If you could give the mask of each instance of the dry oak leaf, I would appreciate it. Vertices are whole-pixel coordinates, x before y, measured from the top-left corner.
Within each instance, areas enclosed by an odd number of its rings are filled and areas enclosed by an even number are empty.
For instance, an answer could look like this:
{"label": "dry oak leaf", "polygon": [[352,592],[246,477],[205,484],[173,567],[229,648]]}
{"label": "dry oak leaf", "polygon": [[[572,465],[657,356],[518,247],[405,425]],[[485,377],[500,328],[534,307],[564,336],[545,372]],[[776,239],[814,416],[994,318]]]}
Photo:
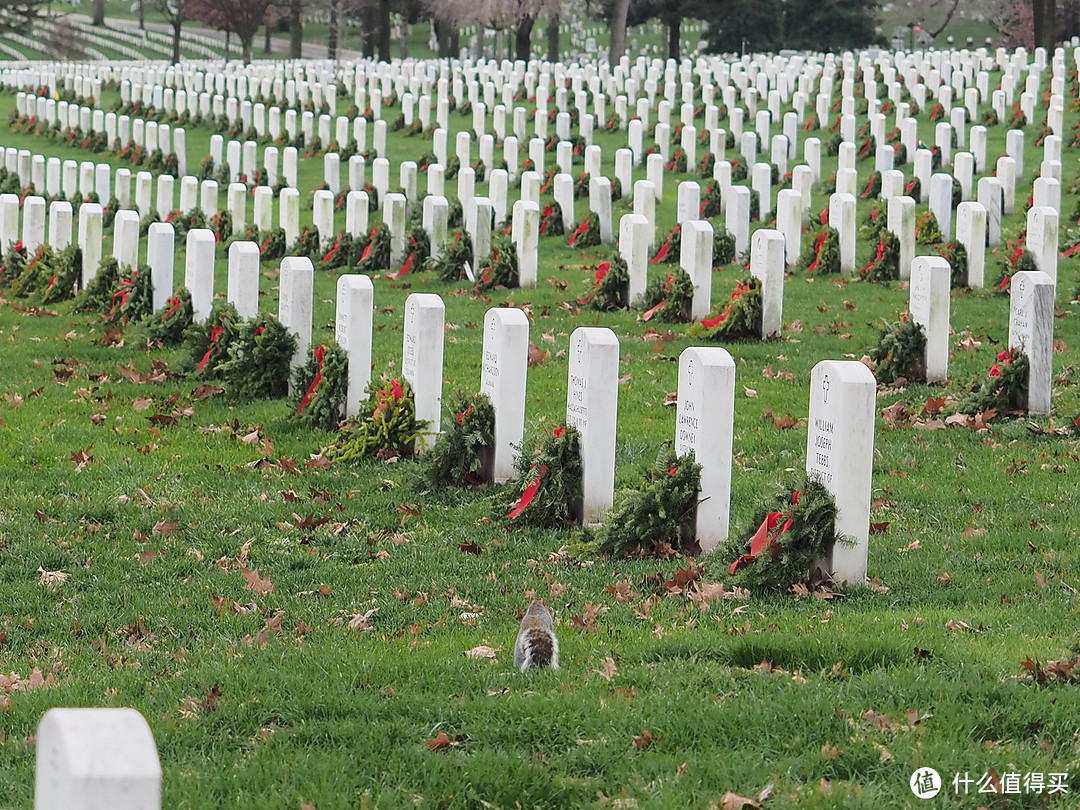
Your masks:
{"label": "dry oak leaf", "polygon": [[363,613],[356,613],[349,622],[348,626],[352,629],[364,631],[372,629],[372,625],[370,621],[372,615],[379,610],[375,607]]}
{"label": "dry oak leaf", "polygon": [[443,750],[451,746],[452,742],[449,736],[444,732],[440,732],[436,737],[425,741],[431,751],[436,751]]}
{"label": "dry oak leaf", "polygon": [[178,534],[178,520],[167,521],[163,520],[159,520],[152,529],[152,534],[155,535],[168,536]]}
{"label": "dry oak leaf", "polygon": [[633,738],[633,745],[638,750],[642,750],[663,739],[663,734],[652,735],[648,729],[644,729],[641,735],[635,735]]}
{"label": "dry oak leaf", "polygon": [[714,804],[710,806],[709,810],[742,810],[745,808],[761,808],[761,803],[755,799],[737,794],[731,791],[727,791],[721,798],[719,804]]}
{"label": "dry oak leaf", "polygon": [[39,566],[38,571],[40,575],[39,583],[45,585],[47,591],[53,592],[59,589],[65,583],[68,574],[62,571],[46,571]]}
{"label": "dry oak leaf", "polygon": [[271,582],[269,573],[264,578],[260,578],[257,569],[251,570],[241,566],[241,572],[246,581],[244,588],[252,591],[257,594],[264,595],[274,593],[275,587]]}
{"label": "dry oak leaf", "polygon": [[498,650],[495,648],[485,645],[480,645],[465,651],[464,656],[475,659],[494,659]]}
{"label": "dry oak leaf", "polygon": [[617,670],[616,665],[612,657],[609,656],[602,660],[600,668],[591,670],[606,681],[610,682]]}
{"label": "dry oak leaf", "polygon": [[609,585],[605,586],[606,592],[618,601],[624,603],[628,603],[635,599],[640,597],[640,593],[633,591],[629,578],[618,582],[614,585]]}

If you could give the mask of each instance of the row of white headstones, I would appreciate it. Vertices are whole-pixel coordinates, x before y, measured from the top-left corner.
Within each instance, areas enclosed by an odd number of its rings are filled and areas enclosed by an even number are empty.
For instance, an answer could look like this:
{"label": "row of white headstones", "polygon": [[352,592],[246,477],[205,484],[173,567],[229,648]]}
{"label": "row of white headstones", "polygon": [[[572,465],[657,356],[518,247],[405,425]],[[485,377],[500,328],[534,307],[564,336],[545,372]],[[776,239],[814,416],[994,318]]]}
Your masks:
{"label": "row of white headstones", "polygon": [[[159,807],[161,771],[150,729],[137,711],[120,709],[56,709],[44,717],[38,735],[37,795],[41,806],[72,808],[88,797],[99,797],[114,807]],[[859,362],[825,360],[812,370],[806,469],[835,493],[840,511],[838,531],[856,539],[856,545],[836,548],[831,563],[835,579],[855,585],[865,582],[876,391],[874,376]],[[675,438],[678,452],[694,451],[704,463],[697,530],[703,548],[711,548],[727,536],[732,447],[735,365],[728,351],[717,347],[692,347],[680,356]],[[580,328],[570,335],[566,422],[581,430],[586,520],[597,520],[612,500],[619,367],[619,341],[608,328]],[[480,388],[491,397],[496,410],[496,476],[503,481],[511,474],[513,446],[523,435],[529,321],[520,310],[492,309],[486,316]],[[910,269],[910,311],[927,330],[927,375],[937,381],[947,376],[950,267],[941,258],[913,256],[914,200],[904,197],[884,153],[879,158],[890,221],[904,244],[903,273]],[[1013,279],[1009,344],[1023,348],[1032,359],[1031,411],[1048,411],[1055,279],[1047,272],[1020,273]],[[441,393],[444,308],[438,296],[411,295],[406,305],[402,369],[416,390],[418,415],[438,425]],[[780,331],[783,268],[800,252],[790,236],[805,215],[801,182],[777,197],[780,231],[758,230],[751,246],[751,271],[763,277],[767,336]],[[371,328],[374,291],[367,276],[346,275],[339,279],[336,338],[350,356],[350,403],[354,408],[370,372]],[[283,260],[278,317],[301,337],[300,361],[310,342],[313,269],[309,260],[292,257]],[[659,183],[635,183],[635,212],[620,222],[620,248],[631,267],[632,286],[640,290],[648,251],[655,239],[655,226],[646,215]],[[685,218],[681,263],[695,281],[694,317],[709,312],[712,226],[689,216]],[[958,237],[975,252],[1012,195],[993,188],[994,178],[982,178],[979,203],[964,203],[958,212]],[[845,272],[854,270],[855,189],[851,187],[851,145],[844,145],[829,217],[840,233]],[[258,246],[240,242],[229,251],[229,296],[247,316],[258,309]],[[186,279],[203,318],[213,294],[213,234],[197,230],[189,232]],[[172,291],[172,226],[157,222],[147,238],[147,253],[154,271],[155,301]],[[1061,198],[1050,187],[1044,200],[1029,213],[1029,245],[1037,247],[1040,220],[1055,234],[1036,255],[1042,269],[1056,268],[1056,224]],[[138,256],[138,213],[123,210],[117,214],[114,250],[132,268]],[[540,173],[523,184],[523,200],[515,205],[515,235],[520,245],[524,231],[535,230]],[[947,234],[951,219],[951,177],[928,176],[929,205]],[[738,235],[749,213],[749,188],[724,187],[728,228]],[[31,245],[44,228],[44,200],[29,197],[23,211],[23,244]],[[50,241],[62,247],[64,230],[71,232],[71,205],[56,201],[50,212]],[[80,242],[93,242],[95,205],[80,209]],[[392,231],[408,198],[387,193],[385,216]],[[0,199],[0,237],[10,238],[11,200]],[[447,201],[435,194],[425,205],[436,222]],[[490,222],[483,202],[472,204],[471,224]],[[929,153],[915,153],[916,169],[928,165]],[[690,190],[680,193],[681,208],[691,209]],[[723,184],[727,161],[718,160],[717,179]],[[529,282],[529,259],[524,258],[523,281]],[[957,156],[961,176],[968,159]]]}

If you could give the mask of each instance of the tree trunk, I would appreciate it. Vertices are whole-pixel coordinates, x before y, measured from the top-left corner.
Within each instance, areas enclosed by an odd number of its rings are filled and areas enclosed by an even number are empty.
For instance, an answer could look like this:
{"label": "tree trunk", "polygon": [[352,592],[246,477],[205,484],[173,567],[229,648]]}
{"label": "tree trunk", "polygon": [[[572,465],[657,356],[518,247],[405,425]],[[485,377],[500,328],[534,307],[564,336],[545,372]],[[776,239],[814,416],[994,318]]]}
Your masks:
{"label": "tree trunk", "polygon": [[559,36],[560,22],[560,17],[559,8],[555,7],[550,14],[548,22],[547,33],[547,60],[552,63],[559,61],[560,51],[560,40]]}
{"label": "tree trunk", "polygon": [[264,35],[264,54],[268,55],[272,53],[272,41],[271,37],[272,31],[271,21],[268,19],[264,27],[265,34]]}
{"label": "tree trunk", "polygon": [[252,60],[252,48],[254,33],[253,32],[245,37],[241,37],[242,55],[242,60],[245,65],[250,64]]}
{"label": "tree trunk", "polygon": [[329,21],[327,45],[327,58],[331,60],[336,60],[338,55],[339,33],[339,23],[338,4],[337,0],[330,0],[329,7]]}
{"label": "tree trunk", "polygon": [[531,34],[536,21],[534,16],[530,15],[526,15],[518,24],[515,35],[515,58],[518,60],[528,61],[531,54]]}
{"label": "tree trunk", "polygon": [[180,51],[181,35],[182,19],[178,18],[172,21],[173,32],[172,53],[172,62],[174,65],[180,63]]}
{"label": "tree trunk", "polygon": [[1034,47],[1043,47],[1052,52],[1057,39],[1056,33],[1056,0],[1032,0],[1034,39]]}
{"label": "tree trunk", "polygon": [[229,56],[231,40],[231,30],[226,28],[225,32],[226,36],[225,38],[224,59],[226,63],[229,61]]}
{"label": "tree trunk", "polygon": [[379,0],[378,7],[378,60],[384,62],[391,62],[390,17],[390,0]]}
{"label": "tree trunk", "polygon": [[681,45],[680,41],[681,33],[681,16],[674,16],[669,18],[668,27],[668,59],[680,60],[681,57]]}
{"label": "tree trunk", "polygon": [[362,13],[363,17],[362,34],[362,50],[364,58],[373,58],[375,54],[375,46],[376,10],[373,5],[364,5]]}
{"label": "tree trunk", "polygon": [[403,60],[408,58],[409,45],[409,41],[411,33],[411,27],[409,21],[411,12],[409,0],[402,0],[400,9],[402,29],[401,34],[400,55]]}
{"label": "tree trunk", "polygon": [[138,10],[138,17],[139,29],[145,31],[144,4],[144,0],[138,0],[137,6]]}
{"label": "tree trunk", "polygon": [[290,53],[290,59],[298,59],[302,57],[303,32],[303,7],[302,0],[290,0],[289,9]]}
{"label": "tree trunk", "polygon": [[103,26],[105,18],[105,4],[104,0],[94,0],[92,24],[94,26]]}
{"label": "tree trunk", "polygon": [[616,0],[610,23],[611,34],[609,54],[609,65],[614,68],[625,54],[626,46],[626,23],[630,0]]}

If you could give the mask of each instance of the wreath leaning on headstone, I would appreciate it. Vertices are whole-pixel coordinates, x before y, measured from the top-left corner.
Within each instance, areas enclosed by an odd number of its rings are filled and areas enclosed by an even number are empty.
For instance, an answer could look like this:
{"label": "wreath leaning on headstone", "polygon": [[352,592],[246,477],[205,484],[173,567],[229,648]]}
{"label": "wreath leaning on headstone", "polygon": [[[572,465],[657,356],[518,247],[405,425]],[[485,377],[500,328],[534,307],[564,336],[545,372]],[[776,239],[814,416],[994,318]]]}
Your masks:
{"label": "wreath leaning on headstone", "polygon": [[192,323],[194,318],[193,304],[191,294],[185,287],[181,287],[174,295],[166,300],[165,306],[153,313],[146,321],[146,327],[149,338],[153,341],[166,345],[176,345],[183,341],[185,332]]}
{"label": "wreath leaning on headstone", "polygon": [[344,415],[348,390],[348,355],[334,340],[316,347],[311,346],[305,363],[296,367],[293,372],[291,404],[295,407],[298,420],[312,427],[330,431],[337,430]]}
{"label": "wreath leaning on headstone", "polygon": [[571,235],[567,244],[572,247],[581,248],[595,247],[601,244],[600,235],[600,224],[598,215],[592,212],[586,219],[582,221]]}
{"label": "wreath leaning on headstone", "polygon": [[516,248],[511,238],[506,235],[500,235],[492,238],[491,251],[484,265],[484,269],[477,284],[477,290],[486,290],[515,287],[519,286],[518,262]]}
{"label": "wreath leaning on headstone", "polygon": [[243,400],[266,398],[281,398],[287,395],[291,363],[296,350],[297,338],[279,321],[264,313],[240,323],[233,339],[227,346],[227,357],[217,365],[217,370],[232,398]]}
{"label": "wreath leaning on headstone", "polygon": [[656,317],[665,322],[684,322],[690,320],[690,307],[693,296],[693,283],[688,273],[680,267],[674,267],[663,281],[656,276],[651,280],[642,296],[641,305],[645,310],[641,317],[644,322]]}
{"label": "wreath leaning on headstone", "polygon": [[210,315],[203,321],[194,323],[185,331],[184,339],[191,353],[187,365],[191,374],[199,378],[210,379],[218,377],[218,366],[228,358],[228,346],[236,337],[242,320],[234,306],[226,301],[218,300],[212,304]]}
{"label": "wreath leaning on headstone", "polygon": [[598,553],[622,557],[670,556],[672,550],[695,556],[701,551],[696,541],[694,521],[700,490],[700,465],[696,463],[692,453],[678,457],[672,447],[668,446],[661,449],[652,467],[642,471],[642,478],[636,488],[619,490],[615,495],[612,508],[604,515],[603,524],[595,533],[594,546]]}
{"label": "wreath leaning on headstone", "polygon": [[425,260],[425,268],[437,274],[441,280],[452,282],[460,281],[466,278],[465,264],[473,262],[472,245],[471,239],[463,229],[455,229],[447,240],[442,246],[438,257],[430,256]]}
{"label": "wreath leaning on headstone", "polygon": [[839,233],[836,229],[826,225],[819,231],[812,241],[804,249],[800,256],[799,267],[807,273],[840,273]]}
{"label": "wreath leaning on headstone", "polygon": [[877,345],[867,353],[875,365],[875,375],[879,383],[887,384],[900,380],[925,380],[925,357],[926,337],[922,326],[911,319],[908,313],[904,313],[900,321],[885,326],[880,335]]}
{"label": "wreath leaning on headstone", "polygon": [[453,418],[439,435],[434,447],[421,457],[421,477],[430,491],[438,491],[447,487],[477,486],[490,479],[494,445],[495,413],[489,398],[481,393],[469,394],[458,392],[445,401]]}
{"label": "wreath leaning on headstone", "polygon": [[997,361],[991,367],[985,377],[974,381],[957,407],[959,413],[973,415],[983,413],[990,413],[988,418],[1008,412],[1022,412],[1027,410],[1029,375],[1029,359],[1021,350],[1011,347],[997,354]]}
{"label": "wreath leaning on headstone", "polygon": [[759,508],[746,530],[722,546],[718,552],[722,559],[732,559],[730,573],[738,585],[761,590],[786,591],[800,583],[819,584],[828,579],[828,573],[817,569],[818,561],[828,559],[836,542],[850,542],[836,534],[837,509],[834,498],[820,482],[805,478],[797,489],[784,489],[768,504]]}
{"label": "wreath leaning on headstone", "polygon": [[324,451],[331,460],[371,459],[389,461],[411,457],[427,423],[416,418],[414,393],[407,381],[400,383],[394,378],[380,384],[373,380],[368,386],[366,396],[355,419],[343,426],[338,440]]}
{"label": "wreath leaning on headstone", "polygon": [[710,315],[701,321],[692,325],[687,331],[687,336],[712,341],[723,342],[761,337],[763,315],[760,280],[749,275],[745,279],[738,281],[724,309],[718,312],[714,309]]}
{"label": "wreath leaning on headstone", "polygon": [[602,310],[625,309],[629,304],[629,277],[627,264],[619,253],[615,252],[611,257],[598,265],[594,273],[594,288],[587,296],[578,300],[578,304],[589,304],[592,308]]}
{"label": "wreath leaning on headstone", "polygon": [[560,528],[580,522],[582,497],[582,467],[580,454],[579,435],[576,429],[560,426],[542,435],[536,442],[531,453],[521,452],[515,465],[516,479],[507,486],[506,493],[511,500],[504,505],[508,508],[505,519],[536,528]]}
{"label": "wreath leaning on headstone", "polygon": [[869,281],[888,281],[897,280],[899,276],[900,243],[898,237],[887,229],[880,233],[879,240],[875,250],[875,255],[872,260],[860,269],[860,276]]}

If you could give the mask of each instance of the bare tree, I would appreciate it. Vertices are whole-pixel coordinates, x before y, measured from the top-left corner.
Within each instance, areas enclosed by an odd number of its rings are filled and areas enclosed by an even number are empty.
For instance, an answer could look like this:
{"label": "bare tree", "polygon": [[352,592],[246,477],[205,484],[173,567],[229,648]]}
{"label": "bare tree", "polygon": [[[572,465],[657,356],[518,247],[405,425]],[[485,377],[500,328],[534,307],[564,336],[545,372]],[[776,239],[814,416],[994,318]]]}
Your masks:
{"label": "bare tree", "polygon": [[172,63],[176,64],[180,62],[181,29],[184,22],[190,18],[189,16],[197,0],[155,0],[155,5],[158,10],[165,18],[172,28],[173,39],[172,44]]}
{"label": "bare tree", "polygon": [[[561,9],[561,0],[473,0],[427,0],[437,20],[444,20],[456,27],[467,22],[475,22],[484,27],[496,31],[499,41],[505,33],[513,32],[513,57],[527,61],[530,57],[531,32],[540,15],[558,13]],[[502,47],[496,46],[496,56],[501,56]]]}
{"label": "bare tree", "polygon": [[244,64],[250,63],[252,56],[252,46],[255,36],[265,20],[273,0],[194,0],[192,18],[202,20],[222,30],[236,34],[241,43]]}

